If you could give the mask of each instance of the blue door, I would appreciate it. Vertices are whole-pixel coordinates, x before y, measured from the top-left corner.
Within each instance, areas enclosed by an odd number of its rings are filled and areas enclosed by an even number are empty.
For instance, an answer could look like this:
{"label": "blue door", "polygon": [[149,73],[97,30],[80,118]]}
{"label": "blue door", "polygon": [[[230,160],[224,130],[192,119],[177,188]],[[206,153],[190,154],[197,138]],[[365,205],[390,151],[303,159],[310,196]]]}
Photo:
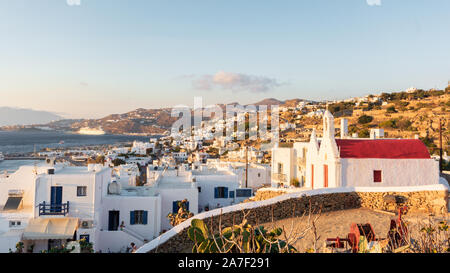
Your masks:
{"label": "blue door", "polygon": [[62,210],[62,193],[63,187],[59,186],[52,186],[51,189],[51,201],[50,199],[51,206],[50,211],[53,212],[61,212]]}

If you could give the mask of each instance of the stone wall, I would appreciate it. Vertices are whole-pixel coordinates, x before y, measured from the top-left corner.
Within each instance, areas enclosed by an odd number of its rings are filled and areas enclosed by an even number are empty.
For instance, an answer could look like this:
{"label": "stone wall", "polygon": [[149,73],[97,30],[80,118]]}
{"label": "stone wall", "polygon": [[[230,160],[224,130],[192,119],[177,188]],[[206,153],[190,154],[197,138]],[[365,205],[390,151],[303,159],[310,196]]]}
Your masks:
{"label": "stone wall", "polygon": [[[263,205],[249,209],[237,210],[210,217],[203,219],[206,224],[209,228],[213,228],[214,232],[218,231],[219,223],[223,226],[228,226],[242,221],[244,213],[248,214],[246,217],[250,224],[255,225],[303,215],[311,210],[316,211],[320,208],[322,212],[325,212],[363,207],[375,209],[390,209],[390,205],[384,202],[383,197],[389,195],[403,196],[407,199],[406,203],[411,211],[440,213],[447,211],[448,191],[435,190],[435,191],[401,192],[340,192],[311,195],[303,194],[299,192],[296,197],[284,200],[267,205]],[[187,235],[187,231],[188,225],[185,228],[150,252],[176,253],[183,252],[190,252],[193,245]],[[255,196],[255,200],[263,200],[287,193],[280,191],[269,191],[265,190]]]}

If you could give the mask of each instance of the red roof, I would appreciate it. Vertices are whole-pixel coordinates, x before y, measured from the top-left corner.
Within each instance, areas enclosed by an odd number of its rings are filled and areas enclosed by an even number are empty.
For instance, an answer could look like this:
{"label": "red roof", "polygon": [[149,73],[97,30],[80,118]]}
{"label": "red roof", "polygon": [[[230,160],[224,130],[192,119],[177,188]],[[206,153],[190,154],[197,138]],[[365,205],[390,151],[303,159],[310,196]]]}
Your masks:
{"label": "red roof", "polygon": [[427,159],[431,158],[427,148],[420,140],[412,139],[378,139],[374,140],[370,139],[364,140],[358,139],[354,140],[350,139],[336,139],[336,142],[340,150],[340,158],[376,158],[399,159]]}

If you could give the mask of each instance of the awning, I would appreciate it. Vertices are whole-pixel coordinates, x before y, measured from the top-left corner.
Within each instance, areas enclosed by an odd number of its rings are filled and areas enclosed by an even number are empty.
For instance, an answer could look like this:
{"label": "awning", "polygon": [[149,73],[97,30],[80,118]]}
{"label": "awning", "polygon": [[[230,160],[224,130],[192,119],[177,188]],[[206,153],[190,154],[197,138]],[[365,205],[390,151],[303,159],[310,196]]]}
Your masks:
{"label": "awning", "polygon": [[76,230],[77,230],[79,221],[78,218],[70,218],[66,217],[64,218],[43,218],[31,219],[23,234],[23,239],[28,240],[53,239],[72,239]]}
{"label": "awning", "polygon": [[15,197],[9,196],[11,197],[8,197],[7,201],[3,209],[3,210],[7,211],[8,210],[17,210],[19,207],[22,201],[22,197]]}

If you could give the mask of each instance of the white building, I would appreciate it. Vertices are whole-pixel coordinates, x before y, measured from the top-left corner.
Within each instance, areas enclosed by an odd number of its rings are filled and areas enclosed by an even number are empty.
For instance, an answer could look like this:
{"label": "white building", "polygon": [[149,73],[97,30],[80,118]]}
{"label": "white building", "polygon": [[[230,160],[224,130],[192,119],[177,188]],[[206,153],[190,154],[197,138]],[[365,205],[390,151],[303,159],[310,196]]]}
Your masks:
{"label": "white building", "polygon": [[0,180],[0,252],[7,252],[15,249],[16,242],[23,241],[26,251],[33,245],[33,252],[48,250],[72,240],[79,240],[83,238],[92,243],[95,251],[110,252],[124,252],[132,241],[138,246],[158,236],[161,230],[161,194],[150,187],[122,187],[118,182],[111,182],[111,168],[100,165],[88,165],[88,167],[71,167],[63,165],[44,164],[36,167],[30,166],[24,166],[8,177]]}
{"label": "white building", "polygon": [[271,174],[272,182],[272,186],[276,187],[283,186],[293,186],[297,181],[299,186],[303,186],[306,180],[306,156],[308,148],[308,143],[297,142],[291,147],[277,147],[272,149],[272,169]]}
{"label": "white building", "polygon": [[[341,123],[342,138],[335,140],[334,118],[330,112],[326,111],[323,118],[323,139],[318,139],[313,129],[309,143],[295,143],[293,148],[275,148],[272,152],[272,186],[292,186],[294,180],[299,179],[299,185],[308,188],[345,187],[366,187],[430,185],[439,183],[438,162],[431,158],[426,146],[419,139],[384,139],[382,130],[374,131],[372,138],[350,138],[346,135],[348,131],[346,122]],[[302,175],[304,179],[302,184]]]}
{"label": "white building", "polygon": [[307,176],[306,187],[312,188],[333,187],[342,187],[371,186],[375,187],[386,186],[406,186],[439,184],[438,164],[430,155],[426,147],[420,140],[414,139],[335,139],[334,118],[328,110],[324,115],[323,122],[324,131],[322,140],[318,140],[314,133],[311,137],[306,161],[307,169]]}
{"label": "white building", "polygon": [[155,145],[156,144],[148,142],[144,142],[134,141],[132,146],[131,149],[131,153],[134,153],[140,155],[146,155],[147,153],[147,151],[153,152]]}

